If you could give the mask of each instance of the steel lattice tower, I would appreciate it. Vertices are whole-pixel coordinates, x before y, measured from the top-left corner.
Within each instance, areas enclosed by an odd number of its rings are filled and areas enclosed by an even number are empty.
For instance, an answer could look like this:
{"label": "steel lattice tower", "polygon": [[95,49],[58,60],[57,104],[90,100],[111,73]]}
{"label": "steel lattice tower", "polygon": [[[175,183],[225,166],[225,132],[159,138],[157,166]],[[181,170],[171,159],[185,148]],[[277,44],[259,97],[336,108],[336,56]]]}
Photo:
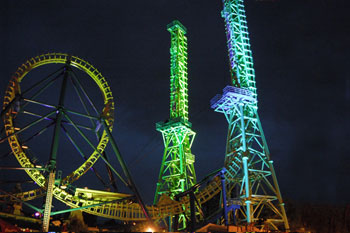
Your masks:
{"label": "steel lattice tower", "polygon": [[172,198],[177,194],[183,192],[196,183],[196,178],[194,168],[194,156],[191,152],[191,146],[196,133],[191,128],[191,124],[188,120],[188,104],[187,71],[187,47],[186,28],[178,21],[176,20],[166,26],[171,35],[171,44],[170,53],[171,57],[170,78],[170,119],[164,122],[160,122],[156,124],[156,129],[162,133],[164,145],[165,147],[154,199],[154,204],[157,204],[161,195],[166,194]]}
{"label": "steel lattice tower", "polygon": [[216,111],[224,114],[228,123],[228,132],[225,156],[226,179],[227,191],[232,203],[241,204],[241,209],[237,212],[236,216],[240,223],[253,223],[264,222],[261,227],[268,225],[274,229],[278,229],[280,224],[284,224],[284,229],[289,230],[289,226],[282,198],[273,165],[258,114],[257,107],[257,96],[252,56],[244,7],[243,0],[223,0],[223,7],[222,16],[225,21],[232,86],[226,86],[223,90],[223,94],[215,96],[211,101],[211,107]]}

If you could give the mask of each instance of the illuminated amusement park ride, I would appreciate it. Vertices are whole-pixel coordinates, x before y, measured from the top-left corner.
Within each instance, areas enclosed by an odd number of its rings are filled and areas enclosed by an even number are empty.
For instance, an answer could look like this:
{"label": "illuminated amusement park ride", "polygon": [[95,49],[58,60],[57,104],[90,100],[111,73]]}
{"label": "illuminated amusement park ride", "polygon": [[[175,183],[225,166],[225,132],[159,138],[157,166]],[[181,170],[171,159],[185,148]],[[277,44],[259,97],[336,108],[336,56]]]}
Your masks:
{"label": "illuminated amusement park ride", "polygon": [[[194,156],[191,152],[191,147],[196,133],[191,128],[191,124],[188,120],[188,116],[187,59],[187,47],[186,28],[178,21],[176,20],[167,26],[171,36],[171,47],[170,52],[171,56],[170,75],[170,119],[165,122],[160,122],[156,124],[156,129],[162,133],[165,148],[156,189],[154,204],[158,204],[162,194],[174,199],[176,195],[182,193],[188,190],[196,184],[196,177],[194,169]],[[181,229],[186,228],[186,215],[182,214],[175,220]],[[169,225],[173,225],[171,220]]]}
{"label": "illuminated amusement park ride", "polygon": [[[19,67],[11,79],[5,94],[1,116],[4,122],[5,135],[1,137],[0,142],[8,141],[14,155],[23,169],[40,188],[33,190],[11,194],[2,191],[1,200],[7,202],[25,202],[41,197],[45,197],[45,208],[41,209],[28,204],[43,214],[43,231],[49,231],[50,216],[59,213],[50,211],[53,196],[71,208],[66,211],[79,210],[98,216],[125,221],[145,221],[168,224],[169,230],[195,230],[198,222],[209,223],[209,218],[202,212],[202,207],[215,198],[220,197],[217,208],[221,212],[216,222],[223,225],[253,225],[259,229],[290,230],[276,176],[257,111],[257,96],[254,71],[245,15],[243,0],[223,0],[224,7],[222,13],[225,23],[232,84],[224,88],[222,95],[218,95],[211,100],[211,107],[217,112],[223,113],[228,123],[228,132],[224,167],[219,171],[214,172],[205,179],[197,183],[194,167],[194,156],[191,152],[191,146],[195,136],[188,118],[187,77],[187,47],[186,28],[177,20],[168,25],[168,30],[171,34],[170,117],[168,121],[156,123],[156,129],[162,133],[165,148],[158,178],[153,205],[149,206],[144,204],[112,135],[114,116],[114,104],[111,90],[102,74],[89,63],[77,57],[65,54],[51,53],[32,58]],[[110,182],[115,185],[114,176],[130,190],[131,194],[77,188],[72,185],[90,169],[104,182],[94,167],[99,158],[107,165]],[[57,162],[57,152],[63,139],[73,145],[74,153],[78,153],[84,161],[80,166],[61,177],[61,172]],[[50,148],[47,152],[49,158],[33,155],[34,149],[28,147],[32,139],[38,137],[47,131],[53,134]],[[40,96],[61,80],[57,101],[53,104],[47,99],[41,100]],[[95,99],[88,95],[89,91],[83,84],[89,81],[102,92],[102,99],[97,105]],[[110,160],[104,151],[109,143],[118,161],[122,174],[110,164]],[[38,69],[41,74],[49,68],[56,68],[55,71],[40,81],[25,83],[26,79],[31,79]],[[74,101],[67,101],[68,90],[73,90],[78,98]],[[79,73],[83,75],[84,81],[79,77]]]}

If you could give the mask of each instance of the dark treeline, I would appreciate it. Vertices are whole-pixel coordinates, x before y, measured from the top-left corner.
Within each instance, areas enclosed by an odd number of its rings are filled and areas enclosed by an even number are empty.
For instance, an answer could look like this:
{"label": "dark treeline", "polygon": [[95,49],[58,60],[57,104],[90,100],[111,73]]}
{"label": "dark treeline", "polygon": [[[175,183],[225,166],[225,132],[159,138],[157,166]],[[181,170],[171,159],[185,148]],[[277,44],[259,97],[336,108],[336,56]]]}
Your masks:
{"label": "dark treeline", "polygon": [[300,203],[292,201],[286,201],[287,214],[292,232],[293,230],[298,231],[302,230],[309,231],[317,233],[325,232],[332,233],[350,233],[350,204],[340,205],[322,204]]}

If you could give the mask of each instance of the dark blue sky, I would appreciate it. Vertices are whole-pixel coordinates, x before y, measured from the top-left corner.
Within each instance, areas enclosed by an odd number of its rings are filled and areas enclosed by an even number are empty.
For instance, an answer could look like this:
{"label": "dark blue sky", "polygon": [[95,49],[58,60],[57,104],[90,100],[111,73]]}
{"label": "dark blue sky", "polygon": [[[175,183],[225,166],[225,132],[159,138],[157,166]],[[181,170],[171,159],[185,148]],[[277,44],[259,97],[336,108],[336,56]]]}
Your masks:
{"label": "dark blue sky", "polygon": [[[48,52],[61,52],[75,55],[92,63],[107,79],[112,89],[116,106],[116,119],[113,134],[140,191],[147,203],[151,203],[160,166],[163,149],[161,134],[155,130],[155,122],[167,120],[169,113],[169,60],[170,36],[165,26],[176,18],[188,29],[189,117],[197,134],[192,149],[196,157],[195,168],[199,179],[223,165],[227,123],[222,115],[211,111],[209,101],[228,84],[229,77],[224,26],[220,13],[222,6],[221,0],[195,0],[109,1],[105,0],[71,1],[23,1],[4,0],[0,10],[0,53],[2,57],[0,67],[0,98],[2,99],[9,79],[18,66],[28,58]],[[341,203],[350,201],[350,151],[348,145],[350,138],[349,131],[350,76],[349,67],[350,16],[346,10],[350,3],[332,0],[312,1],[246,0],[246,11],[258,90],[259,113],[275,166],[282,194],[285,198],[308,201]],[[59,166],[70,171],[79,164],[79,158],[68,164],[65,149],[60,149]],[[80,180],[82,186],[98,186],[94,178]],[[1,181],[15,175],[11,172],[0,171]],[[16,166],[14,157],[8,157],[0,163]],[[0,151],[5,153],[8,149],[7,144],[0,144]],[[45,150],[35,149],[38,153]]]}

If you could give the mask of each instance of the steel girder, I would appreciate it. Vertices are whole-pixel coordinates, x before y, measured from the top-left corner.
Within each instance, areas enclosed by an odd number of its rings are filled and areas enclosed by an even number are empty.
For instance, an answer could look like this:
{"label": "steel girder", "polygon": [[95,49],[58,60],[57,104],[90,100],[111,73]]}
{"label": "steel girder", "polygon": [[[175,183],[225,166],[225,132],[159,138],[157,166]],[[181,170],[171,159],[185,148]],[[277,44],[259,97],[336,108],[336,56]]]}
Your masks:
{"label": "steel girder", "polygon": [[223,113],[228,123],[228,131],[224,165],[227,170],[226,175],[227,195],[231,202],[242,205],[240,211],[235,213],[237,218],[241,223],[255,223],[262,222],[259,227],[264,228],[280,229],[283,224],[285,230],[289,230],[289,226],[282,198],[273,165],[257,111],[257,97],[252,55],[250,47],[247,24],[245,14],[243,0],[223,0],[223,6],[222,17],[224,18],[226,29],[228,52],[232,82],[232,86],[225,87],[222,95],[215,96],[211,101],[211,107],[217,112]]}
{"label": "steel girder", "polygon": [[276,230],[283,223],[285,229],[289,229],[288,221],[286,215],[282,198],[279,188],[273,165],[260,121],[255,103],[248,102],[253,94],[252,92],[246,99],[239,94],[237,95],[231,89],[212,105],[216,112],[223,113],[228,123],[228,131],[224,165],[227,170],[225,176],[229,201],[241,205],[240,213],[236,216],[239,221],[249,223],[256,222],[264,220],[267,225],[261,225],[262,228],[269,226]]}
{"label": "steel girder", "polygon": [[[191,152],[191,146],[196,133],[191,128],[191,124],[188,120],[188,95],[187,72],[187,46],[186,29],[179,21],[175,20],[172,23],[168,24],[167,28],[171,35],[170,62],[170,119],[166,122],[157,123],[156,127],[162,134],[165,147],[158,180],[153,204],[157,204],[162,195],[166,195],[174,199],[175,195],[183,192],[187,190],[196,183],[196,177],[194,167],[194,156]],[[186,218],[182,213],[178,220],[181,230],[186,226]],[[173,225],[170,221],[169,226]]]}

